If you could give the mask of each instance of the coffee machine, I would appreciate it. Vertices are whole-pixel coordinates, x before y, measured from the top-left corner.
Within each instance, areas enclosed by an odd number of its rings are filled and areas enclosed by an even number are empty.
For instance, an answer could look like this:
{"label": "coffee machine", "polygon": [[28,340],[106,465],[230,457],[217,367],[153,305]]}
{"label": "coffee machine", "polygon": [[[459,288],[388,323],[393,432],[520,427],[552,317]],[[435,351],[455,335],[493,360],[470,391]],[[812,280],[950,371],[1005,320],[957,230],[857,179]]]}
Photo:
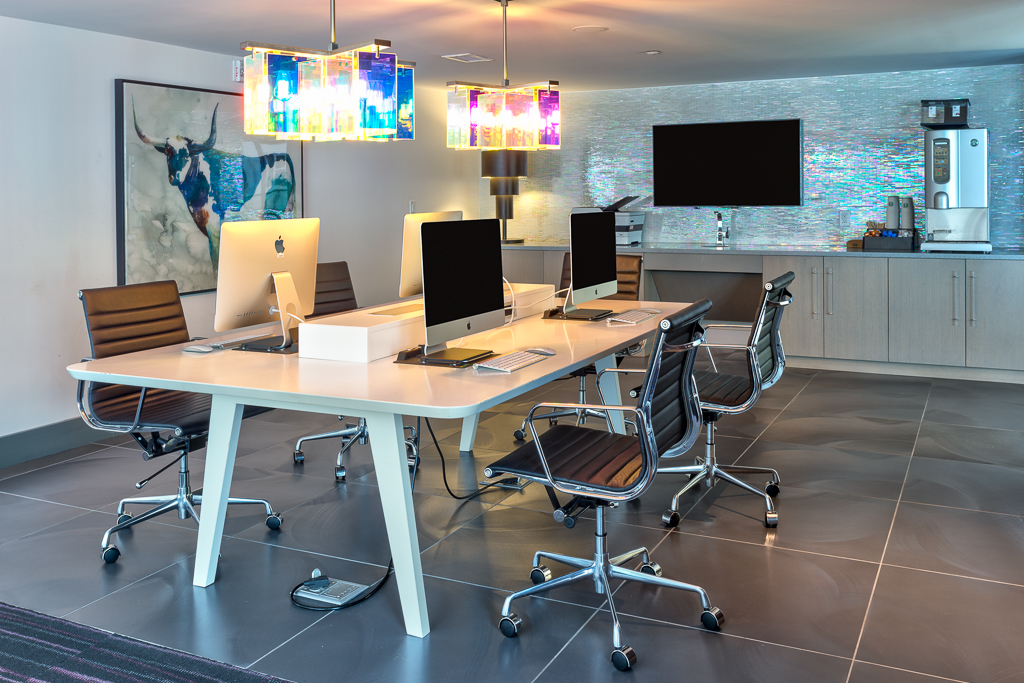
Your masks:
{"label": "coffee machine", "polygon": [[[920,245],[923,251],[991,252],[992,248],[989,239],[988,165],[988,129],[971,129],[964,123],[956,127],[943,127],[943,123],[926,123],[926,115],[922,112],[922,123],[927,129],[925,135],[925,207],[926,240]],[[966,100],[963,115],[955,117],[966,122]]]}

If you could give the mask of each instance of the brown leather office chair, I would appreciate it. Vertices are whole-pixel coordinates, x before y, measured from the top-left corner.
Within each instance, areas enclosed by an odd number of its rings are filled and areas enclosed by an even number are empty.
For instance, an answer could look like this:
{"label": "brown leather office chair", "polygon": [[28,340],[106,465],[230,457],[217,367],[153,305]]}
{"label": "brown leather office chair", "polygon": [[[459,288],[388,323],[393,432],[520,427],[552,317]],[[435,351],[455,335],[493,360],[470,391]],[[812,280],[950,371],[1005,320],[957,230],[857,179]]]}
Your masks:
{"label": "brown leather office chair", "polygon": [[[639,301],[643,258],[642,254],[625,254],[617,253],[616,258],[616,276],[618,289],[616,293],[604,298],[609,299]],[[547,417],[552,425],[561,417],[575,417],[577,425],[586,423],[588,417],[606,419],[606,414],[602,411],[589,408],[554,411],[541,417]],[[586,404],[586,378],[596,374],[596,366],[589,365],[572,372],[562,379],[578,378],[579,386],[579,404]],[[571,283],[571,265],[570,252],[565,252],[563,259],[562,270],[558,291],[568,290]],[[513,434],[516,440],[524,440],[527,433],[525,421]]]}
{"label": "brown leather office chair", "polygon": [[[119,501],[117,524],[106,531],[101,542],[102,558],[109,563],[117,562],[120,550],[110,542],[111,535],[136,524],[175,510],[180,518],[199,520],[193,505],[201,505],[202,496],[191,492],[187,453],[206,445],[212,397],[202,394],[92,382],[78,381],[77,399],[82,418],[95,429],[128,434],[143,448],[145,460],[176,452],[179,465],[179,486],[176,495],[128,498]],[[92,360],[188,342],[189,336],[176,284],[172,281],[83,290],[78,293],[83,305],[92,353]],[[265,506],[268,528],[279,529],[284,517],[274,512],[269,502],[261,499],[229,498],[228,504],[256,504]],[[155,507],[137,516],[125,511],[126,504],[147,504]],[[266,408],[246,407],[243,418],[264,412]],[[153,475],[135,484],[140,489],[153,477],[172,466],[172,462]]]}
{"label": "brown leather office chair", "polygon": [[[613,596],[613,580],[622,579],[698,593],[702,604],[701,624],[716,631],[724,619],[721,611],[712,605],[704,588],[661,577],[662,570],[651,558],[648,548],[639,548],[611,558],[608,552],[604,509],[612,504],[638,499],[653,482],[661,455],[687,452],[698,439],[700,427],[700,407],[693,379],[694,360],[704,334],[700,321],[712,306],[707,298],[661,320],[637,406],[601,406],[602,410],[632,412],[639,434],[630,436],[575,426],[557,425],[539,436],[532,422],[547,416],[535,414],[539,408],[576,408],[582,405],[541,403],[531,410],[527,419],[533,440],[485,469],[487,477],[514,474],[572,496],[569,502],[555,510],[555,518],[563,521],[585,509],[596,509],[595,551],[593,561],[539,550],[534,556],[531,578],[536,585],[509,595],[504,602],[498,627],[506,637],[517,636],[524,622],[510,610],[513,600],[585,580],[594,581],[596,593],[606,595],[613,625],[612,663],[620,670],[629,670],[637,660],[633,649],[623,644]],[[542,557],[577,569],[556,579],[541,562]],[[641,562],[639,571],[621,566],[638,558]]]}
{"label": "brown leather office chair", "polygon": [[[316,276],[314,308],[308,319],[343,313],[358,308],[351,275],[346,261],[318,263]],[[346,460],[348,452],[354,443],[366,444],[369,438],[364,418],[358,418],[356,425],[349,423],[342,429],[326,433],[302,437],[297,441],[293,453],[293,462],[297,464],[304,463],[305,456],[301,446],[306,442],[334,438],[342,438],[342,446],[338,454],[335,470],[336,481],[346,481]],[[405,442],[412,467],[418,454],[418,428],[407,425],[406,430],[411,434]],[[339,416],[339,420],[343,420],[345,416]]]}

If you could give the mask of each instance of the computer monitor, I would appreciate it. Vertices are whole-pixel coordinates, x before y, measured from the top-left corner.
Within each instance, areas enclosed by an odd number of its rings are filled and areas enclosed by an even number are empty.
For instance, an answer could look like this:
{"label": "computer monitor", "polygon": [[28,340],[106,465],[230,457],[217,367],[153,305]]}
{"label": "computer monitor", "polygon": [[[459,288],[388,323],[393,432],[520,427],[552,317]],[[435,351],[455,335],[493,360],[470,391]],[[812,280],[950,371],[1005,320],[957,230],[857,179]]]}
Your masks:
{"label": "computer monitor", "polygon": [[420,227],[423,222],[460,221],[463,217],[463,211],[443,211],[439,212],[412,213],[406,214],[404,218],[403,245],[399,297],[404,298],[422,294],[423,290],[421,268],[420,239]]}
{"label": "computer monitor", "polygon": [[421,225],[421,257],[426,344],[424,361],[452,365],[464,364],[491,353],[480,349],[446,348],[446,342],[503,325],[505,320],[499,219],[481,220],[426,222]]}
{"label": "computer monitor", "polygon": [[614,211],[570,214],[570,242],[571,282],[563,310],[566,318],[592,320],[609,315],[611,310],[587,309],[577,309],[578,305],[600,298],[615,294],[618,289],[616,259],[615,218]]}
{"label": "computer monitor", "polygon": [[219,332],[264,323],[281,321],[281,339],[259,345],[247,344],[246,350],[284,350],[293,344],[291,331],[304,316],[312,312],[315,296],[317,253],[320,220],[315,218],[225,222],[221,224],[218,282],[214,327]]}

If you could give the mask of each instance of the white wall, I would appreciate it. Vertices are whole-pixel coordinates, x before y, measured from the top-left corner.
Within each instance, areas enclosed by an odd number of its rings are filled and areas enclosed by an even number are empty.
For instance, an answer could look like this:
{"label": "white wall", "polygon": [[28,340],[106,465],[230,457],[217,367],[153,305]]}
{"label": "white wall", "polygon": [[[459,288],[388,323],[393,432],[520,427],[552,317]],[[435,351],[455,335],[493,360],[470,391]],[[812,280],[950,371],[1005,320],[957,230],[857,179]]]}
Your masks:
{"label": "white wall", "polygon": [[[115,218],[114,79],[119,78],[238,91],[230,79],[231,57],[109,35],[0,17],[0,61],[18,67],[5,69],[0,77],[0,127],[5,137],[0,146],[0,238],[6,262],[0,274],[0,324],[8,354],[0,364],[0,437],[75,417],[74,384],[64,368],[89,352],[78,289],[116,285]],[[399,143],[326,143],[305,145],[306,215],[322,217],[321,261],[346,259],[351,264],[360,303],[375,303],[394,298],[399,269],[401,218],[413,198],[418,210],[465,208],[468,217],[476,216],[479,156],[445,150],[443,137],[444,93],[417,91],[418,140]],[[212,332],[213,295],[196,295],[183,298],[191,333],[204,336]]]}

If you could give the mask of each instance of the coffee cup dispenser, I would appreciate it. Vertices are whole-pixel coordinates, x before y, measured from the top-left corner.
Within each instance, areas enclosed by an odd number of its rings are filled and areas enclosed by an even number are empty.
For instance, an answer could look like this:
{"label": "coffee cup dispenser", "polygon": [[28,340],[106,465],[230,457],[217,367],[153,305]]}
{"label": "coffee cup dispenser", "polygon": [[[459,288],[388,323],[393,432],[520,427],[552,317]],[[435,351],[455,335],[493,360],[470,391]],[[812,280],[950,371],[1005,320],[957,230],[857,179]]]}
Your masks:
{"label": "coffee cup dispenser", "polygon": [[922,251],[991,251],[989,240],[988,162],[988,129],[957,128],[951,129],[927,130],[925,134],[925,199],[926,241],[921,244]]}

